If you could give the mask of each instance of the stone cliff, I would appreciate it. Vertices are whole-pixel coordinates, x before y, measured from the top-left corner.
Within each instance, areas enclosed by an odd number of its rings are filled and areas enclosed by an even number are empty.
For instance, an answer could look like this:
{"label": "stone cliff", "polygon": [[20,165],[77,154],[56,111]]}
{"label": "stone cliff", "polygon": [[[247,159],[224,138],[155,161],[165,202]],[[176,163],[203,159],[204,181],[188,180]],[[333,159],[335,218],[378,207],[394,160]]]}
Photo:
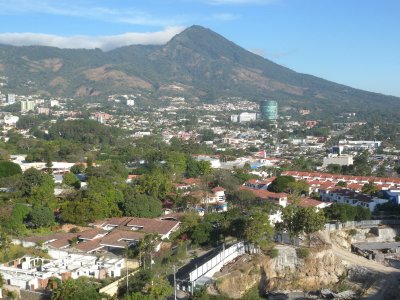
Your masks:
{"label": "stone cliff", "polygon": [[346,268],[342,261],[335,256],[330,249],[312,250],[307,258],[303,259],[299,258],[294,247],[280,245],[276,247],[278,254],[274,259],[264,255],[257,255],[244,257],[233,266],[227,267],[220,273],[216,274],[217,279],[216,288],[219,293],[226,295],[232,298],[240,298],[250,288],[258,284],[260,290],[266,292],[276,290],[313,290],[332,286],[339,282],[341,278],[347,274]]}

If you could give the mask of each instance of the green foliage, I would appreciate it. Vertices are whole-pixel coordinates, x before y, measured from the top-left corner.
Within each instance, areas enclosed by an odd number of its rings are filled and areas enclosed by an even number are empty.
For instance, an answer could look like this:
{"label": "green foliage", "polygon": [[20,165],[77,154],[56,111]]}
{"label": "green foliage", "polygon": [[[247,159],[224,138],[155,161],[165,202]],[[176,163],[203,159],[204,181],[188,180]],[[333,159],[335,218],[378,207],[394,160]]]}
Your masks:
{"label": "green foliage", "polygon": [[6,177],[10,177],[15,175],[22,174],[22,171],[19,165],[9,161],[0,161],[0,178]]}
{"label": "green foliage", "polygon": [[275,248],[270,249],[268,252],[267,250],[267,255],[273,259],[277,257],[278,257],[279,253],[279,250]]}
{"label": "green foliage", "polygon": [[[129,284],[128,289],[128,294],[134,293],[141,293],[144,289],[147,284],[150,283],[153,278],[154,275],[151,269],[142,269],[133,275],[130,275],[128,280]],[[121,281],[119,286],[118,293],[120,296],[125,295],[127,294],[126,291],[126,283],[125,281]]]}
{"label": "green foliage", "polygon": [[36,227],[47,227],[53,224],[54,224],[55,220],[54,214],[52,210],[50,208],[46,207],[39,206],[35,206],[30,213],[30,220],[32,224]]}
{"label": "green foliage", "polygon": [[340,174],[342,170],[342,166],[338,164],[329,164],[326,169],[326,172],[336,174]]}
{"label": "green foliage", "polygon": [[343,181],[339,181],[336,185],[336,186],[341,187],[347,187],[347,182]]}
{"label": "green foliage", "polygon": [[300,234],[306,234],[310,242],[310,235],[315,232],[320,230],[324,227],[326,220],[323,210],[318,211],[313,207],[302,207],[291,204],[282,209],[282,222],[276,224],[276,229],[280,232],[286,231],[292,239]]}
{"label": "green foliage", "polygon": [[283,192],[287,190],[289,186],[289,183],[294,182],[296,181],[294,177],[290,176],[278,176],[277,178],[273,180],[271,184],[268,186],[268,190],[274,192],[278,193]]}
{"label": "green foliage", "polygon": [[298,258],[303,259],[305,259],[309,257],[310,253],[310,251],[306,248],[300,247],[302,248],[296,248],[296,253]]}
{"label": "green foliage", "polygon": [[190,178],[196,178],[200,176],[207,175],[211,174],[212,171],[210,162],[208,161],[198,161],[189,156],[187,159],[187,161],[186,176]]}
{"label": "green foliage", "polygon": [[260,210],[255,210],[247,220],[245,229],[244,233],[244,237],[246,241],[257,246],[260,246],[271,242],[273,235],[273,227],[271,226],[267,215],[263,214]]}
{"label": "green foliage", "polygon": [[149,295],[153,298],[151,299],[162,300],[169,298],[167,297],[173,294],[173,289],[169,282],[168,282],[166,278],[160,276],[156,277],[155,277],[152,284],[149,288]]}
{"label": "green foliage", "polygon": [[67,185],[71,187],[75,187],[73,188],[78,189],[81,187],[81,183],[77,176],[73,173],[65,173],[63,176],[63,184]]}
{"label": "green foliage", "polygon": [[139,178],[138,183],[140,191],[144,193],[157,199],[164,199],[167,194],[172,190],[172,182],[170,176],[166,173],[159,169],[156,169],[151,172],[143,175]]}
{"label": "green foliage", "polygon": [[13,208],[11,214],[12,215],[8,215],[2,216],[2,222],[3,229],[12,234],[18,234],[23,233],[26,229],[24,222],[28,216],[30,212],[30,209],[25,205],[20,203],[16,203]]}
{"label": "green foliage", "polygon": [[289,182],[287,185],[287,191],[291,194],[297,196],[299,196],[303,194],[308,195],[309,191],[309,187],[308,183],[304,180],[300,180],[293,182]]}
{"label": "green foliage", "polygon": [[60,287],[53,291],[51,300],[101,300],[106,296],[97,292],[97,284],[92,280],[84,276],[82,276],[75,280],[73,279],[68,279],[62,283]]}
{"label": "green foliage", "polygon": [[70,171],[74,174],[79,174],[84,172],[85,170],[85,166],[82,164],[77,164],[73,166],[70,169]]}
{"label": "green foliage", "polygon": [[371,213],[369,209],[358,206],[352,206],[348,204],[337,204],[335,203],[330,206],[324,209],[326,216],[329,220],[338,220],[342,222],[351,221],[356,221],[367,220],[371,219]]}
{"label": "green foliage", "polygon": [[361,190],[362,193],[371,195],[375,195],[379,190],[378,186],[371,181],[371,182],[364,184]]}
{"label": "green foliage", "polygon": [[348,236],[352,236],[351,237],[356,235],[357,234],[357,230],[353,228],[347,231]]}
{"label": "green foliage", "polygon": [[168,152],[165,158],[166,164],[168,169],[170,169],[173,174],[179,175],[183,173],[184,173],[187,168],[186,160],[186,156],[183,153],[175,151],[170,151],[172,152]]}
{"label": "green foliage", "polygon": [[162,212],[162,206],[161,201],[151,196],[145,194],[141,194],[128,189],[125,193],[124,200],[122,204],[122,208],[123,214],[127,216],[131,216],[147,218],[152,218],[160,216]]}
{"label": "green foliage", "polygon": [[51,126],[49,129],[49,138],[52,140],[56,140],[61,138],[66,140],[75,141],[84,144],[92,144],[96,145],[103,144],[115,144],[118,138],[121,134],[120,130],[116,128],[103,125],[93,120],[73,120],[71,121],[59,121]]}

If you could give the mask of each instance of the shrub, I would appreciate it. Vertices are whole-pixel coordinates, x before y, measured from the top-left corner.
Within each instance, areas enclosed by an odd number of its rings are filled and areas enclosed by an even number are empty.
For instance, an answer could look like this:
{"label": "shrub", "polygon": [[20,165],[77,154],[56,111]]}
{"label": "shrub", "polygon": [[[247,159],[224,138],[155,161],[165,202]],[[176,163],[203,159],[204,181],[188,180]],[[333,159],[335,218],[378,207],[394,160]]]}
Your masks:
{"label": "shrub", "polygon": [[275,248],[271,248],[273,249],[270,249],[267,253],[268,256],[273,259],[274,258],[276,258],[279,254],[279,250]]}
{"label": "shrub", "polygon": [[310,254],[308,249],[306,248],[297,248],[296,251],[297,257],[301,259],[304,259],[308,257],[309,255]]}
{"label": "shrub", "polygon": [[348,236],[355,236],[357,234],[357,230],[353,228],[353,229],[348,230],[347,232]]}

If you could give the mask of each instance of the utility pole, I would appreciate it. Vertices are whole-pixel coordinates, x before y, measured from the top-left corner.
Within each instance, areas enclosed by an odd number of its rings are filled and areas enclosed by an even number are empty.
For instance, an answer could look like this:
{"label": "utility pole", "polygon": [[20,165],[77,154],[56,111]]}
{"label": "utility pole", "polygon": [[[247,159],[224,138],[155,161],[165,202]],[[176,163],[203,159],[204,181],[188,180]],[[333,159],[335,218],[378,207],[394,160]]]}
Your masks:
{"label": "utility pole", "polygon": [[174,277],[174,300],[177,300],[177,294],[176,289],[177,291],[176,282],[176,266],[174,265],[173,267],[174,271],[173,275],[174,275],[173,279]]}
{"label": "utility pole", "polygon": [[126,249],[126,294],[128,297],[129,293],[129,283],[128,268],[128,246]]}

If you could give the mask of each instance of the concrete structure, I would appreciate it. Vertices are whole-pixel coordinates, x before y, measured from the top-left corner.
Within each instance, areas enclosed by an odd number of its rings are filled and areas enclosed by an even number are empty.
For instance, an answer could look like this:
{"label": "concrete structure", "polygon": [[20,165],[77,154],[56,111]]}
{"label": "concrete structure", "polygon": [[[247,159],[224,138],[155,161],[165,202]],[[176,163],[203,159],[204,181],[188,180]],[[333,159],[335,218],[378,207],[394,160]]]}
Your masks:
{"label": "concrete structure", "polygon": [[21,102],[21,112],[25,112],[32,111],[34,110],[36,105],[35,101],[31,100],[24,100],[22,101]]}
{"label": "concrete structure", "polygon": [[231,121],[234,122],[245,123],[243,122],[255,121],[257,118],[257,113],[242,112],[242,113],[235,115],[231,115]]}
{"label": "concrete structure", "polygon": [[341,204],[348,204],[352,206],[360,206],[368,209],[372,212],[374,211],[377,204],[382,204],[388,202],[388,200],[375,197],[355,192],[351,190],[345,189],[340,189],[333,191],[327,191],[321,190],[320,195],[322,200],[325,201],[333,202]]}
{"label": "concrete structure", "polygon": [[215,273],[221,270],[223,266],[245,253],[245,246],[243,242],[238,242],[234,244],[226,247],[224,246],[217,248],[209,252],[204,255],[193,260],[189,263],[178,270],[176,274],[177,288],[179,290],[187,291],[192,293],[197,285],[202,285],[210,280]]}
{"label": "concrete structure", "polygon": [[8,94],[7,97],[7,103],[10,104],[11,104],[15,103],[16,99],[16,95],[14,94]]}
{"label": "concrete structure", "polygon": [[135,104],[135,100],[131,99],[127,99],[126,102],[127,106],[134,106]]}
{"label": "concrete structure", "polygon": [[333,164],[334,164],[342,166],[346,166],[353,165],[353,156],[351,155],[343,155],[329,154],[328,156],[323,158],[323,163],[322,167],[326,168],[328,165]]}
{"label": "concrete structure", "polygon": [[211,156],[205,155],[197,155],[193,157],[198,161],[206,161],[210,162],[212,168],[221,168],[221,163],[219,159]]}
{"label": "concrete structure", "polygon": [[64,256],[57,259],[45,259],[37,257],[26,256],[6,263],[0,266],[0,273],[4,279],[5,283],[11,285],[16,286],[24,290],[33,290],[46,288],[50,278],[57,278],[63,281],[69,278],[77,279],[81,276],[86,276],[98,279],[104,279],[107,277],[115,278],[120,277],[125,267],[125,259],[115,258],[98,257],[89,255],[75,254],[68,254],[66,251]]}
{"label": "concrete structure", "polygon": [[380,146],[382,142],[380,141],[365,141],[359,140],[355,141],[345,140],[340,140],[339,142],[339,146],[343,146],[345,148],[343,149],[358,151],[371,150],[375,150],[380,147]]}
{"label": "concrete structure", "polygon": [[272,121],[276,121],[278,117],[278,105],[276,101],[272,100],[265,100],[260,103],[260,109],[261,119],[264,120]]}

